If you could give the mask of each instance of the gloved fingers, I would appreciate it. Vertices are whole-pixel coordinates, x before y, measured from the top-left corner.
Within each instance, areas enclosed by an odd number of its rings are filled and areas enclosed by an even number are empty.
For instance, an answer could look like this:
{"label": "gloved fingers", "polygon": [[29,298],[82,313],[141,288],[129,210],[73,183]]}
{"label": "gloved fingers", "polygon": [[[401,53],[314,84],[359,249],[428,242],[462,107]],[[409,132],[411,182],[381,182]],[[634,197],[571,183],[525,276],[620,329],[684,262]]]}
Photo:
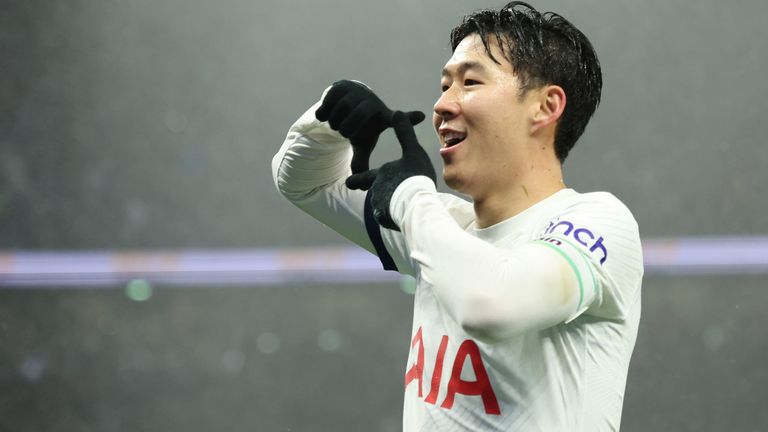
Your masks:
{"label": "gloved fingers", "polygon": [[425,118],[426,117],[424,113],[420,111],[411,111],[407,113],[406,114],[411,124],[414,126],[422,122]]}
{"label": "gloved fingers", "polygon": [[369,100],[363,100],[356,106],[352,110],[341,123],[338,130],[343,136],[348,137],[359,135],[364,127],[366,127],[370,120],[376,114],[374,104]]}
{"label": "gloved fingers", "polygon": [[328,121],[332,111],[340,99],[348,94],[348,90],[341,84],[345,81],[338,81],[333,83],[323,99],[320,107],[316,110],[315,115],[319,121]]}
{"label": "gloved fingers", "polygon": [[351,164],[352,173],[355,174],[363,173],[369,169],[369,164],[370,156],[373,150],[374,146],[364,146],[353,146],[353,154]]}
{"label": "gloved fingers", "polygon": [[374,209],[373,214],[374,218],[382,227],[397,231],[400,231],[399,227],[395,224],[388,212],[383,211],[379,209]]}
{"label": "gloved fingers", "polygon": [[358,95],[350,93],[345,95],[335,103],[328,117],[328,122],[331,128],[338,131],[341,124],[350,114],[360,102]]}
{"label": "gloved fingers", "polygon": [[405,156],[421,149],[413,127],[410,122],[409,118],[402,111],[397,111],[393,114],[392,119],[393,127],[398,140],[400,143],[404,158]]}
{"label": "gloved fingers", "polygon": [[345,183],[348,188],[354,190],[363,190],[367,191],[372,185],[376,178],[378,173],[378,169],[373,169],[360,173],[351,175],[346,179]]}

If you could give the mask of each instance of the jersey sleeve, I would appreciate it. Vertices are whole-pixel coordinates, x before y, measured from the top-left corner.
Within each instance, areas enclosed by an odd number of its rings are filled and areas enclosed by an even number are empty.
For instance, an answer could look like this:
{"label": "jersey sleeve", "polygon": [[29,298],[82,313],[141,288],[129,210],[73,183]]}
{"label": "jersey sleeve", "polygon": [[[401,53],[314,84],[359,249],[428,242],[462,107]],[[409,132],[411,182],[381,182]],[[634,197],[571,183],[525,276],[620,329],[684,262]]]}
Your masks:
{"label": "jersey sleeve", "polygon": [[[350,143],[326,123],[316,119],[315,113],[323,98],[311,107],[291,126],[284,142],[272,161],[273,180],[279,192],[297,207],[351,241],[378,256],[386,270],[396,270],[403,274],[415,275],[414,264],[403,236],[400,232],[381,227],[374,220],[366,192],[348,189],[344,182],[351,173],[350,164],[352,153]],[[467,202],[448,194],[440,194],[448,210],[457,214],[466,213]]]}
{"label": "jersey sleeve", "polygon": [[[639,300],[639,280],[642,273],[637,227],[628,211],[622,206],[601,201],[580,203],[565,208],[550,224],[541,237],[531,236],[530,240],[510,246],[498,246],[465,232],[447,213],[435,193],[434,183],[428,177],[416,176],[404,180],[394,192],[390,206],[392,218],[402,230],[418,268],[420,281],[426,284],[448,314],[471,336],[489,342],[499,341],[515,335],[538,330],[572,320],[586,312],[613,318],[624,318],[634,301]],[[573,226],[566,235],[559,235],[563,221]]]}
{"label": "jersey sleeve", "polygon": [[580,272],[585,277],[591,275],[582,263],[576,262],[576,268],[557,247],[531,239],[511,246],[498,245],[465,232],[447,212],[437,197],[433,181],[423,175],[405,179],[395,190],[390,205],[390,213],[404,234],[414,260],[418,266],[420,286],[430,290],[446,313],[472,337],[490,343],[501,341],[517,335],[550,327],[574,318],[589,301],[580,296],[579,285],[591,286],[592,282],[589,278],[579,282],[577,276]]}
{"label": "jersey sleeve", "polygon": [[539,237],[537,242],[558,251],[573,267],[581,284],[581,305],[571,319],[583,313],[609,319],[625,319],[634,305],[640,301],[640,293],[643,270],[642,252],[637,223],[629,210],[619,200],[609,193],[598,192],[583,195],[579,201],[569,206],[549,222]]}

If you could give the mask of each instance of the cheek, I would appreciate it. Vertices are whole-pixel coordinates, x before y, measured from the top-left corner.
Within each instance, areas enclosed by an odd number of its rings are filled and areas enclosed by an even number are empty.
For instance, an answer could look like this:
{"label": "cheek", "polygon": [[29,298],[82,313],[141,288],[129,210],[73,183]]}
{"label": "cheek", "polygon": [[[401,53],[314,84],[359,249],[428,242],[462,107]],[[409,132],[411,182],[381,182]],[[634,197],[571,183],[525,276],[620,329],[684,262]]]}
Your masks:
{"label": "cheek", "polygon": [[508,135],[517,135],[523,129],[526,122],[526,114],[518,105],[505,99],[498,98],[485,113],[488,122],[487,126],[493,129],[494,133]]}
{"label": "cheek", "polygon": [[467,116],[480,123],[488,124],[494,122],[503,117],[506,117],[506,113],[509,109],[509,103],[503,98],[493,92],[475,92],[467,94],[464,98],[462,105]]}

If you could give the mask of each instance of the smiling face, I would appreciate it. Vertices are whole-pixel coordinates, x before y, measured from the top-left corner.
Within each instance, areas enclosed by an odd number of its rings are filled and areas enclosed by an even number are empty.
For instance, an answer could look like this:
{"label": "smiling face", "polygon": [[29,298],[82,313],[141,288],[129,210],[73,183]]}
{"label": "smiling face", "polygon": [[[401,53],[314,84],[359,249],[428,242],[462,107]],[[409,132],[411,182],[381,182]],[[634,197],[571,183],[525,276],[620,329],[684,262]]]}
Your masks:
{"label": "smiling face", "polygon": [[535,112],[536,100],[530,91],[521,96],[520,82],[494,40],[488,40],[495,58],[500,59],[501,65],[494,62],[488,55],[478,34],[471,34],[461,41],[444,67],[441,82],[442,94],[434,106],[433,122],[440,139],[441,147],[440,154],[444,162],[443,177],[449,187],[477,199],[497,188],[512,184],[528,159],[528,148],[532,118]]}

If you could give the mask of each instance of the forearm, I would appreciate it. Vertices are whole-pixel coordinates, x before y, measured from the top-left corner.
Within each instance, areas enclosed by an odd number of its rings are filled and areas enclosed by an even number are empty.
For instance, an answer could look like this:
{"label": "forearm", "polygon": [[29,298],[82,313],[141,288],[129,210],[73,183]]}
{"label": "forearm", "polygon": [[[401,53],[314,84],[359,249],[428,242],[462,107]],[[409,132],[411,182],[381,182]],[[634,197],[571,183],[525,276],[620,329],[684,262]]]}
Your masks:
{"label": "forearm", "polygon": [[365,230],[363,210],[365,194],[358,191],[352,191],[345,187],[344,181],[350,173],[351,150],[349,142],[326,124],[315,119],[315,112],[320,102],[310,108],[292,125],[282,146],[272,160],[273,179],[279,192],[300,209],[338,233],[373,253],[374,248]]}
{"label": "forearm", "polygon": [[314,113],[320,102],[310,108],[292,125],[282,146],[272,161],[273,180],[280,193],[293,202],[299,202],[310,197],[320,189],[344,179],[350,174],[351,149],[348,141],[339,134],[328,127],[327,123],[323,123],[317,120]]}
{"label": "forearm", "polygon": [[510,250],[502,249],[470,235],[460,228],[445,210],[438,198],[432,182],[423,177],[412,177],[402,183],[393,196],[391,207],[392,216],[404,234],[413,259],[418,263],[421,277],[432,286],[432,290],[452,317],[473,336],[490,341],[499,340],[521,332],[549,327],[565,320],[578,308],[579,297],[576,277],[568,262],[556,252],[543,245],[532,243]]}

